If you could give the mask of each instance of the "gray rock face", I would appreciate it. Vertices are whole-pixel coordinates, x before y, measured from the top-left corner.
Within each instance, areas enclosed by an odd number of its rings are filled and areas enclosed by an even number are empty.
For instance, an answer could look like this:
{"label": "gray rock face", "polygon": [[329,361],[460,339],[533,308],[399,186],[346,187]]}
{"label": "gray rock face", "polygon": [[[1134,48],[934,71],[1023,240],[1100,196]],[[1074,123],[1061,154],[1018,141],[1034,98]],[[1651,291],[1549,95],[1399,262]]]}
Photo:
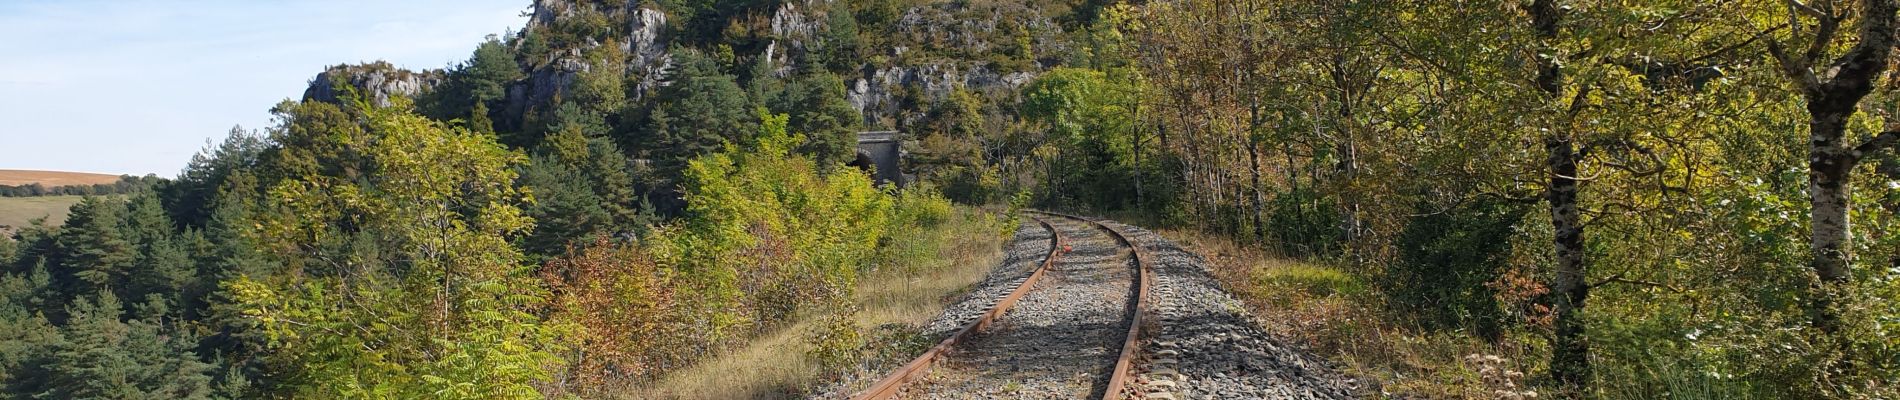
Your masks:
{"label": "gray rock face", "polygon": [[581,57],[582,49],[576,48],[552,55],[550,60],[545,66],[531,70],[526,80],[520,81],[509,87],[505,109],[508,115],[524,115],[532,106],[550,104],[556,95],[570,86],[576,79],[579,74],[590,71],[592,66]]}
{"label": "gray rock face", "polygon": [[440,70],[427,70],[419,72],[398,68],[384,61],[363,64],[331,66],[312,79],[302,98],[306,101],[340,102],[341,94],[333,83],[340,82],[352,88],[375,106],[386,107],[391,105],[390,99],[394,96],[414,96],[441,83],[444,79],[444,72]]}
{"label": "gray rock face", "polygon": [[646,66],[653,65],[665,56],[667,44],[663,37],[667,22],[665,14],[656,10],[644,8],[634,10],[630,19],[629,28],[629,37],[623,47],[632,57],[631,63],[636,66]]}
{"label": "gray rock face", "polygon": [[628,71],[639,78],[637,94],[643,94],[649,92],[663,84],[668,70],[672,65],[672,59],[667,47],[668,43],[664,35],[667,21],[665,14],[659,11],[645,8],[638,8],[632,16],[629,28],[630,34],[624,48],[631,57]]}
{"label": "gray rock face", "polygon": [[[1013,24],[1041,32],[1061,32],[1055,23],[1044,19],[1025,21],[1006,21],[1002,15],[1034,15],[1025,9],[991,9],[986,12],[947,2],[910,8],[896,22],[889,54],[883,54],[886,65],[877,65],[868,59],[858,76],[845,76],[848,101],[859,110],[867,127],[879,128],[922,117],[922,112],[905,113],[906,100],[919,100],[926,103],[941,99],[958,89],[981,93],[1013,92],[1037,76],[1033,71],[1000,73],[973,55],[987,54],[999,44],[989,42],[997,36],[1000,25]],[[773,39],[767,47],[766,55],[777,66],[776,73],[781,77],[790,75],[802,54],[817,45],[829,19],[821,8],[837,7],[832,0],[807,0],[783,4],[774,13],[770,23]],[[1031,41],[1037,52],[1056,50],[1059,38],[1036,35]],[[972,55],[961,59],[937,59],[911,58],[920,49],[928,49],[935,54]],[[1024,7],[1006,4],[995,7]],[[919,98],[907,98],[913,93]]]}
{"label": "gray rock face", "polygon": [[551,27],[560,19],[574,15],[577,11],[573,2],[566,0],[534,0],[533,11],[530,15],[529,26]]}
{"label": "gray rock face", "polygon": [[[536,0],[529,26],[553,27],[561,20],[577,15],[583,6],[604,12],[614,20],[627,22],[626,37],[619,41],[620,49],[628,55],[623,69],[633,78],[638,80],[639,94],[662,85],[666,69],[671,65],[667,36],[667,16],[662,11],[641,7],[641,0],[629,0],[619,7],[582,4],[566,0]],[[582,56],[584,51],[598,47],[600,43],[590,38],[583,46],[555,52],[543,60],[536,60],[535,66],[527,72],[527,78],[509,86],[504,108],[504,115],[522,117],[530,110],[543,109],[552,104],[554,97],[570,88],[579,75],[600,67],[589,63]]]}
{"label": "gray rock face", "polygon": [[[890,27],[887,54],[876,54],[864,61],[858,73],[844,76],[848,101],[862,113],[867,129],[894,128],[925,117],[923,108],[959,89],[991,97],[1006,96],[1034,78],[1045,65],[1037,63],[1012,63],[1004,67],[987,60],[995,50],[1028,42],[1031,54],[1059,54],[1065,44],[1057,25],[1020,5],[1004,3],[979,7],[957,2],[942,2],[908,8]],[[580,75],[600,67],[623,72],[635,87],[634,100],[667,84],[673,69],[671,30],[667,13],[642,6],[642,0],[597,3],[572,0],[534,0],[528,27],[553,28],[565,19],[597,11],[625,25],[615,31],[623,36],[615,40],[627,56],[620,65],[591,65],[580,54],[601,44],[592,40],[553,52],[540,60],[523,60],[526,77],[509,85],[495,122],[502,125],[520,124],[532,110],[547,110],[561,93],[568,91]],[[828,27],[827,10],[845,6],[836,0],[797,0],[784,2],[770,16],[770,38],[763,52],[781,78],[791,74],[804,52],[817,47]],[[443,82],[445,73],[439,70],[414,72],[379,63],[331,67],[314,79],[303,98],[335,102],[339,95],[328,82],[337,76],[381,107],[394,95],[414,96]]]}
{"label": "gray rock face", "polygon": [[958,88],[978,92],[1001,91],[1014,91],[1035,78],[1036,73],[1024,72],[1000,74],[983,65],[971,63],[945,62],[911,66],[891,67],[869,71],[863,76],[849,81],[846,96],[847,100],[862,112],[867,126],[875,126],[883,119],[916,118],[922,115],[899,115],[902,111],[902,99],[899,95],[910,89],[915,89],[928,100],[943,99]]}

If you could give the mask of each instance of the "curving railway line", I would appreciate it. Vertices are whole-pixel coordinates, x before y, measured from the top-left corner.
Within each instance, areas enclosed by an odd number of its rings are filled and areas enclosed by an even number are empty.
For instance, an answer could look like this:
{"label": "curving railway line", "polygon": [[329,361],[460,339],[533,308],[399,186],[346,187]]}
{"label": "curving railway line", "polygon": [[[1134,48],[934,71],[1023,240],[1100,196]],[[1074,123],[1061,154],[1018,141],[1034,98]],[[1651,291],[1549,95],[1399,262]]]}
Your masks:
{"label": "curving railway line", "polygon": [[1133,244],[1116,225],[1066,214],[1034,212],[1037,223],[1050,233],[1050,251],[1039,267],[987,310],[929,350],[851,398],[858,399],[1083,398],[1120,399],[1131,392],[1132,370],[1139,352],[1152,277],[1147,251]]}
{"label": "curving railway line", "polygon": [[[813,398],[892,399],[1314,399],[1347,399],[1371,396],[1377,389],[1339,373],[1328,361],[1268,333],[1210,273],[1204,258],[1146,229],[1112,221],[1045,212],[1032,212],[1035,223],[1021,225],[1007,251],[1008,257],[964,298],[946,307],[942,315],[923,329],[947,337],[923,354],[890,372],[866,370]],[[867,388],[853,393],[847,388]]]}

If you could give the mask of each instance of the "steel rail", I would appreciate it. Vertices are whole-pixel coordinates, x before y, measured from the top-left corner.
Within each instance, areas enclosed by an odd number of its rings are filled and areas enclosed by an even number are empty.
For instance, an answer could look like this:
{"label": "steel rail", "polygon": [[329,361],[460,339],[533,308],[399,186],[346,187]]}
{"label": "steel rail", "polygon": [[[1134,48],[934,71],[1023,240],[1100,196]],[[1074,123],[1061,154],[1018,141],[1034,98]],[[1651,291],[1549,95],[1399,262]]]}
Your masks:
{"label": "steel rail", "polygon": [[978,332],[985,330],[993,320],[1001,315],[1025,295],[1053,264],[1062,251],[1065,240],[1054,226],[1041,218],[1031,217],[1051,233],[1051,249],[1044,262],[1010,293],[1001,299],[988,311],[921,355],[879,381],[864,391],[852,396],[855,400],[878,400],[892,398],[907,383],[923,375],[937,359],[946,354],[953,346]]}
{"label": "steel rail", "polygon": [[[950,348],[985,328],[1031,289],[1034,283],[1050,268],[1063,251],[1066,240],[1046,219],[1031,217],[1052,234],[1052,249],[1042,265],[990,310],[938,344],[865,390],[851,397],[855,400],[882,400],[895,396],[905,384],[922,376],[936,360],[944,356]],[[1081,221],[1108,231],[1117,241],[1130,248],[1139,270],[1135,277],[1136,304],[1123,345],[1102,397],[1106,400],[1120,400],[1124,398],[1135,359],[1138,355],[1142,327],[1146,323],[1150,288],[1153,278],[1147,251],[1133,242],[1122,230],[1093,219],[1067,214],[1037,210],[1026,210],[1027,212]]]}
{"label": "steel rail", "polygon": [[1150,285],[1154,281],[1147,252],[1142,247],[1135,244],[1125,232],[1094,219],[1054,212],[1031,210],[1033,212],[1084,221],[1108,231],[1131,250],[1136,261],[1139,271],[1135,285],[1136,295],[1136,304],[1122,348],[1103,396],[1103,400],[1120,400],[1124,398],[1128,383],[1127,378],[1132,375],[1133,362],[1138,356],[1142,328],[1146,321],[1149,299]]}

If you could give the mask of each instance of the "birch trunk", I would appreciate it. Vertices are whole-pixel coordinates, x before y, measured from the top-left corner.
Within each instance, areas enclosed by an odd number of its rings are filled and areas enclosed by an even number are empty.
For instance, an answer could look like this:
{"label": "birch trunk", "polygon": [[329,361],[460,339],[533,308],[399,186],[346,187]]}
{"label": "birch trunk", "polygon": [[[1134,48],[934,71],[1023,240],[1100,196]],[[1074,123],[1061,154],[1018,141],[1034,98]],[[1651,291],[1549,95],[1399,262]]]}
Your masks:
{"label": "birch trunk", "polygon": [[[1567,389],[1580,393],[1585,392],[1591,373],[1586,326],[1582,316],[1589,289],[1586,279],[1589,265],[1584,252],[1584,228],[1581,223],[1578,202],[1578,153],[1566,129],[1549,125],[1544,142],[1547,155],[1546,167],[1548,175],[1547,199],[1554,234],[1553,241],[1557,264],[1551,291],[1554,330],[1551,369],[1552,377]],[[1555,0],[1537,0],[1531,6],[1531,15],[1544,57],[1538,57],[1536,84],[1547,100],[1555,102],[1564,95],[1562,72],[1553,43],[1557,38],[1562,10]]]}

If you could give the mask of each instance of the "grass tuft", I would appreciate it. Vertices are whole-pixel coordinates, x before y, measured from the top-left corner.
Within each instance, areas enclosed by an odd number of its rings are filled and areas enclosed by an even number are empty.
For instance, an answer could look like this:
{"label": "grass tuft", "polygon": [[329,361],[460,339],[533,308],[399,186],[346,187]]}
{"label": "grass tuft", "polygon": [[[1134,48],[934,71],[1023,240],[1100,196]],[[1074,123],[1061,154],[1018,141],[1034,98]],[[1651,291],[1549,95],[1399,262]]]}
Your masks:
{"label": "grass tuft", "polygon": [[[929,345],[920,339],[916,328],[934,318],[950,300],[973,287],[1002,257],[1002,239],[995,234],[1001,221],[994,216],[972,209],[959,209],[951,218],[906,240],[891,256],[883,260],[879,269],[865,275],[853,297],[855,311],[849,317],[854,325],[863,328],[864,345],[859,351],[860,357],[896,354],[916,354]],[[811,356],[813,345],[807,336],[827,321],[824,315],[803,315],[788,324],[753,338],[747,343],[680,370],[668,372],[656,380],[629,384],[622,390],[607,390],[619,399],[753,399],[798,398],[841,371],[827,370],[821,361]]]}

